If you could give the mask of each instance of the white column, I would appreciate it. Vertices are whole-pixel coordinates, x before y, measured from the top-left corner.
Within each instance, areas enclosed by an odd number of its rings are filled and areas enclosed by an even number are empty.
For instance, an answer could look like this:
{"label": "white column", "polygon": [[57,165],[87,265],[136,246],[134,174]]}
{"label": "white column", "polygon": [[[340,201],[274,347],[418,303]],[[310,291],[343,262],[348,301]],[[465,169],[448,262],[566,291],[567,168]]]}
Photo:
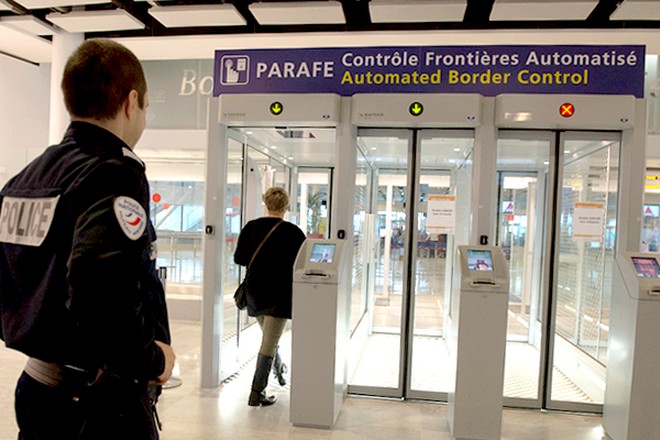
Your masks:
{"label": "white column", "polygon": [[[222,351],[224,311],[224,270],[227,266],[225,260],[228,256],[223,255],[225,240],[225,199],[227,176],[227,161],[226,126],[221,126],[218,122],[219,98],[213,98],[208,100],[207,162],[206,173],[205,210],[205,233],[203,241],[203,273],[202,290],[203,294],[202,317],[201,379],[201,388],[215,388],[219,386],[222,379],[221,351]],[[206,230],[211,227],[212,231]],[[234,308],[231,312],[236,313]]]}
{"label": "white column", "polygon": [[72,34],[64,32],[53,36],[52,45],[51,77],[50,98],[49,140],[49,144],[54,144],[60,142],[70,120],[63,101],[63,94],[61,88],[61,83],[66,62],[71,54],[84,40],[84,34]]}
{"label": "white column", "polygon": [[497,158],[497,129],[494,125],[495,105],[495,98],[484,98],[482,102],[482,116],[484,123],[475,129],[475,143],[473,152],[472,191],[471,209],[472,217],[469,240],[469,244],[479,244],[481,236],[486,235],[488,239],[488,244],[493,245],[495,241],[496,220],[495,215],[497,211],[497,172],[496,168]]}

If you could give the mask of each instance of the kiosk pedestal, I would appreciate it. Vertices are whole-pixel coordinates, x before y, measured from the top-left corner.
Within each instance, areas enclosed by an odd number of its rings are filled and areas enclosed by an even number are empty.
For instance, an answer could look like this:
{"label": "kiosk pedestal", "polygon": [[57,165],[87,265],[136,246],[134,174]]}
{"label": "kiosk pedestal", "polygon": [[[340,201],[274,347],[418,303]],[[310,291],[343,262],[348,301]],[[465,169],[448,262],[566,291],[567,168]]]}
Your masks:
{"label": "kiosk pedestal", "polygon": [[635,440],[660,439],[660,381],[658,377],[660,369],[660,263],[658,254],[640,253],[623,253],[615,257],[606,379],[606,387],[603,418],[603,426],[608,436],[615,440]]}
{"label": "kiosk pedestal", "polygon": [[347,392],[347,364],[349,287],[346,278],[347,263],[344,256],[344,241],[308,239],[304,243],[299,252],[294,266],[290,411],[290,422],[296,426],[330,429],[334,426]]}
{"label": "kiosk pedestal", "polygon": [[501,434],[504,366],[506,339],[509,279],[506,262],[500,248],[491,246],[459,246],[454,276],[449,332],[449,348],[452,385],[448,398],[448,413],[451,438],[463,440],[499,440]]}

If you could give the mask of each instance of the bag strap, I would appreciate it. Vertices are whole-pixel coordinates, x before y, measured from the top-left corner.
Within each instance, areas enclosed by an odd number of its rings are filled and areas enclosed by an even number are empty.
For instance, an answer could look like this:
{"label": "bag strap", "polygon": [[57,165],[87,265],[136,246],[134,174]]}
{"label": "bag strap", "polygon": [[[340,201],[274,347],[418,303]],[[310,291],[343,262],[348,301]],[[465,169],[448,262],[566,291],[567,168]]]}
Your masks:
{"label": "bag strap", "polygon": [[269,232],[261,242],[255,251],[247,267],[248,271],[250,267],[255,258],[264,244],[270,236],[275,230],[283,221],[284,220],[280,220],[277,224],[273,226],[271,230]]}

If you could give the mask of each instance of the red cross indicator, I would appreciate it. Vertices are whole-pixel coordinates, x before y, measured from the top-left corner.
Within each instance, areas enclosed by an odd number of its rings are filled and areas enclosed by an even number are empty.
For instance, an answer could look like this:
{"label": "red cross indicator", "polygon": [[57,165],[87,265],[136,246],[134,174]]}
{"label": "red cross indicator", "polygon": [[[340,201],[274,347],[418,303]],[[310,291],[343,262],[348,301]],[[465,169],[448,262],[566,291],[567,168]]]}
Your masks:
{"label": "red cross indicator", "polygon": [[561,116],[566,118],[571,117],[572,117],[575,111],[574,105],[570,103],[565,103],[560,106],[559,112]]}

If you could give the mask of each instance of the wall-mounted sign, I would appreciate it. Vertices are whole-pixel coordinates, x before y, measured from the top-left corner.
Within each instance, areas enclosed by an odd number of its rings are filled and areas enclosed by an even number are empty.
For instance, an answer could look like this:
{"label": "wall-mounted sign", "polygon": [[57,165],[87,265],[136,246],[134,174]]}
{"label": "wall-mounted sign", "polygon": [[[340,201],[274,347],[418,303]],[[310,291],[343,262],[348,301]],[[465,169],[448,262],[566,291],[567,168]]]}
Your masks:
{"label": "wall-mounted sign", "polygon": [[645,47],[640,45],[606,46],[542,46],[512,45],[508,46],[454,46],[372,47],[248,50],[216,50],[214,62],[214,96],[230,93],[332,93],[348,96],[358,93],[478,93],[488,97],[506,93],[627,95],[643,98]]}
{"label": "wall-mounted sign", "polygon": [[605,211],[603,203],[576,202],[574,205],[572,235],[574,240],[595,241],[602,241],[604,224]]}
{"label": "wall-mounted sign", "polygon": [[206,129],[207,123],[207,110],[208,102],[213,92],[213,60],[170,60],[166,61],[141,61],[148,83],[149,104],[147,128],[152,129]]}
{"label": "wall-mounted sign", "polygon": [[659,217],[660,215],[660,206],[658,205],[644,205],[644,216],[647,217]]}
{"label": "wall-mounted sign", "polygon": [[441,233],[450,234],[454,232],[455,224],[456,196],[452,195],[428,195],[427,212],[427,231],[430,233],[437,234]]}

